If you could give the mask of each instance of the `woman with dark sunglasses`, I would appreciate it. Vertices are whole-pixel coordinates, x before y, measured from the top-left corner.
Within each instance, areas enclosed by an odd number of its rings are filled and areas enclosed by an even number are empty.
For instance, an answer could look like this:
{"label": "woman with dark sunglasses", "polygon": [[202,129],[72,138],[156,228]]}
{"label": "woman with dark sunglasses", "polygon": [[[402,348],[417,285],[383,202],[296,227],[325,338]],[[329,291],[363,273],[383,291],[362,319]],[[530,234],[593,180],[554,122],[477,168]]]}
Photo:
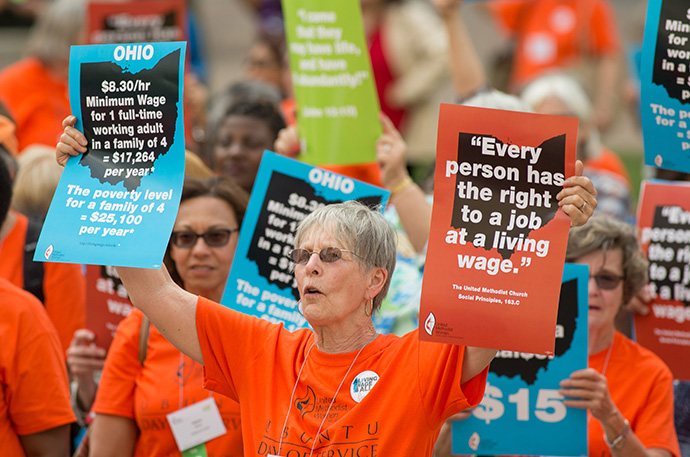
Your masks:
{"label": "woman with dark sunglasses", "polygon": [[[222,457],[238,457],[242,455],[242,445],[239,404],[222,395],[210,393],[202,387],[202,365],[184,355],[163,337],[159,331],[149,323],[140,311],[135,309],[120,324],[107,357],[92,410],[96,413],[90,433],[90,455],[103,456],[164,456],[187,455],[178,450],[167,416],[171,413],[212,398],[226,427],[226,433],[201,445],[206,451],[195,454]],[[247,194],[229,178],[214,177],[203,180],[190,178],[186,179],[176,220],[164,261],[174,281],[188,292],[216,301],[221,299],[234,255],[239,230],[248,201]]]}
{"label": "woman with dark sunglasses", "polygon": [[614,323],[617,313],[647,282],[648,263],[639,245],[632,226],[610,217],[594,215],[586,225],[571,229],[565,261],[589,265],[590,274],[589,287],[589,368],[572,373],[569,379],[562,381],[560,393],[566,397],[566,406],[589,409],[589,456],[619,456],[678,457],[680,453],[674,428],[672,375],[668,367],[655,355],[615,330]]}

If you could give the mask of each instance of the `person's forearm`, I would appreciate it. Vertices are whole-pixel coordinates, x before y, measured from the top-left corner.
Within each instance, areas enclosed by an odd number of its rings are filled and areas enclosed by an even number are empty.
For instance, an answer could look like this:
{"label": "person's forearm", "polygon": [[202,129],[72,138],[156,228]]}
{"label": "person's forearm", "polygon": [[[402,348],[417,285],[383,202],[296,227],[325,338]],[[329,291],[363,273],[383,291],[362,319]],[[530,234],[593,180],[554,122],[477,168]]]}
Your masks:
{"label": "person's forearm", "polygon": [[64,457],[69,455],[70,443],[70,425],[67,424],[32,434],[19,436],[23,448],[27,457]]}
{"label": "person's forearm", "polygon": [[646,449],[637,437],[632,429],[629,428],[629,423],[626,427],[625,419],[618,410],[605,421],[600,421],[605,434],[605,439],[610,443],[618,440],[615,446],[610,448],[613,457],[671,457],[670,452],[660,449]]}
{"label": "person's forearm", "polygon": [[117,267],[117,271],[126,289],[133,304],[145,314],[167,340],[192,359],[203,364],[203,360],[196,330],[196,308],[198,297],[187,292],[174,283],[164,267],[160,269],[145,269],[139,268]]}
{"label": "person's forearm", "polygon": [[597,79],[594,103],[596,121],[599,128],[605,127],[611,121],[615,100],[615,96],[618,92],[617,88],[619,73],[619,60],[617,55],[603,55],[598,61],[596,75]]}
{"label": "person's forearm", "polygon": [[398,214],[401,225],[416,252],[421,253],[424,251],[429,237],[431,218],[431,206],[421,188],[414,183],[410,182],[405,188],[391,196],[391,203],[395,208]]}
{"label": "person's forearm", "polygon": [[442,17],[448,35],[450,54],[450,70],[454,89],[457,95],[461,98],[465,98],[471,96],[481,88],[488,84],[487,78],[482,63],[477,54],[474,45],[460,14],[458,8],[452,11],[446,12]]}
{"label": "person's forearm", "polygon": [[91,408],[95,399],[95,395],[97,390],[97,385],[92,376],[87,379],[77,379],[77,393],[76,397],[77,405],[81,411],[88,412]]}

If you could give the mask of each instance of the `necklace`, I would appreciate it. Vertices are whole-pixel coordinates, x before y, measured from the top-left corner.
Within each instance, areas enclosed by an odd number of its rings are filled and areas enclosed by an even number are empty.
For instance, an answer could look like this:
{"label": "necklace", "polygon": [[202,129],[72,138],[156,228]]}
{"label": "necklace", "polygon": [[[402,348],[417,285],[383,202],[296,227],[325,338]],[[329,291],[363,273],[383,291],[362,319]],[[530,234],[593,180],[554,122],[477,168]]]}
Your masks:
{"label": "necklace", "polygon": [[[345,380],[349,374],[362,350],[378,336],[378,332],[375,332],[371,339],[360,348],[347,371],[341,381],[333,396],[328,408],[320,425],[314,437],[314,441],[309,456],[312,456],[316,443],[317,438],[323,426],[337,395]],[[291,395],[289,407],[285,419],[283,427],[280,431],[280,440],[277,455],[280,456],[280,452],[282,447],[283,431],[285,429],[293,403],[294,397],[301,375],[311,351],[314,347],[314,343],[312,343],[308,350],[300,369]]]}
{"label": "necklace", "polygon": [[609,345],[603,366],[601,375],[605,376],[606,371],[614,342],[613,339],[610,345]]}

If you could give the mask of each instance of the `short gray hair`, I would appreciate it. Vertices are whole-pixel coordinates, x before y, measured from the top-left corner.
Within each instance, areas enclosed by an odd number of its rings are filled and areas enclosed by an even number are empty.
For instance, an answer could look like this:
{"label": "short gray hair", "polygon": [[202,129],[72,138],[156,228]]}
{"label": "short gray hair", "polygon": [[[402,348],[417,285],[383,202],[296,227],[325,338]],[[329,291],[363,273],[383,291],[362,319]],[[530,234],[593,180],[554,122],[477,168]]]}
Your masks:
{"label": "short gray hair", "polygon": [[466,106],[504,110],[523,112],[534,112],[533,108],[521,99],[514,95],[508,94],[495,89],[479,92],[462,102],[462,105]]}
{"label": "short gray hair", "polygon": [[595,251],[601,250],[605,253],[609,250],[620,248],[623,254],[623,303],[627,304],[648,282],[648,261],[642,250],[637,239],[634,226],[611,217],[600,214],[594,214],[585,225],[570,229],[565,260],[569,262]]}
{"label": "short gray hair", "polygon": [[384,268],[387,272],[387,277],[382,289],[373,300],[372,312],[378,310],[388,291],[396,260],[396,238],[393,228],[380,212],[376,211],[357,201],[350,201],[341,203],[327,205],[318,209],[306,217],[298,226],[295,238],[295,247],[299,246],[313,227],[325,230],[346,248],[351,250],[356,254],[355,258],[363,269],[368,271],[376,267]]}
{"label": "short gray hair", "polygon": [[561,73],[551,73],[536,79],[527,85],[522,91],[521,96],[522,100],[534,109],[549,97],[555,97],[562,101],[571,113],[582,121],[586,121],[590,120],[593,114],[593,108],[589,96],[579,82],[572,76]]}
{"label": "short gray hair", "polygon": [[27,48],[28,54],[39,59],[44,64],[49,65],[55,62],[65,62],[69,60],[71,46],[78,44],[82,35],[85,31],[86,15],[86,0],[54,0],[41,15],[32,29]]}

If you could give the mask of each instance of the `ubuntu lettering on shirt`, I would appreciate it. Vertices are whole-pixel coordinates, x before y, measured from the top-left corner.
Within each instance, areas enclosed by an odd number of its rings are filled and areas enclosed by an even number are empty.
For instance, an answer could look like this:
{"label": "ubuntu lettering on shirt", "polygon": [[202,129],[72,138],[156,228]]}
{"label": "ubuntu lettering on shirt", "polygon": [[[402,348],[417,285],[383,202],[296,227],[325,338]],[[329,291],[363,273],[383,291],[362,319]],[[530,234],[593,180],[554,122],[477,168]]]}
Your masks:
{"label": "ubuntu lettering on shirt", "polygon": [[349,425],[340,425],[320,432],[314,444],[314,436],[302,430],[287,426],[283,430],[281,437],[277,437],[276,433],[281,425],[268,420],[264,433],[257,450],[257,454],[261,456],[278,455],[282,457],[331,457],[374,457],[378,456],[379,434],[379,421],[365,424]]}

